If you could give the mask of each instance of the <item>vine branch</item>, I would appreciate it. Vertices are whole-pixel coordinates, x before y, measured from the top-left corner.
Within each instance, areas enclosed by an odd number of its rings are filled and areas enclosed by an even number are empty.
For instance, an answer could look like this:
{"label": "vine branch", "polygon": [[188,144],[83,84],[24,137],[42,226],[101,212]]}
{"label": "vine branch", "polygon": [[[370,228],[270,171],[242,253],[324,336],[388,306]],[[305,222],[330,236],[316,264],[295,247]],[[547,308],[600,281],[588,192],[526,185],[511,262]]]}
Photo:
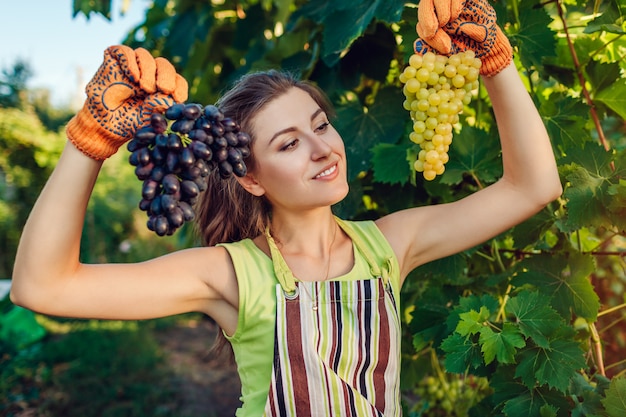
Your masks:
{"label": "vine branch", "polygon": [[573,60],[574,67],[580,83],[584,97],[590,109],[591,114],[600,142],[606,151],[610,150],[610,147],[602,129],[596,110],[595,104],[586,86],[584,75],[574,47],[565,17],[563,11],[562,0],[556,0],[555,2],[558,13],[563,25],[563,30],[565,34],[569,50]]}

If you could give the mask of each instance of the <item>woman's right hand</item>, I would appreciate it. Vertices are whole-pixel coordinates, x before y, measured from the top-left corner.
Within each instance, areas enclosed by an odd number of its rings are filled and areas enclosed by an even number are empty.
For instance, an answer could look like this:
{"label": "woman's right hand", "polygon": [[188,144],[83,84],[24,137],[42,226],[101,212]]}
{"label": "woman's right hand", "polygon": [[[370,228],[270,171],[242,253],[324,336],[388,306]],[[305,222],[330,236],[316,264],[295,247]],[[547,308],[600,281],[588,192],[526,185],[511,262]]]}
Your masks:
{"label": "woman's right hand", "polygon": [[164,111],[173,104],[186,101],[188,93],[188,85],[185,79],[177,73],[172,64],[164,58],[153,58],[149,52],[142,48],[132,49],[121,44],[105,49],[103,63],[86,87],[87,98],[82,109],[69,122],[66,129],[68,139],[82,152],[95,160],[103,160],[114,154],[124,143],[131,139],[138,128],[148,123],[151,113],[158,111]]}
{"label": "woman's right hand", "polygon": [[512,48],[508,39],[497,24],[496,12],[487,0],[421,0],[419,4],[416,30],[419,37],[414,43],[414,52],[421,54],[431,51],[448,56],[467,50],[473,50],[482,62],[480,73],[486,76],[492,76],[498,73],[512,61]]}

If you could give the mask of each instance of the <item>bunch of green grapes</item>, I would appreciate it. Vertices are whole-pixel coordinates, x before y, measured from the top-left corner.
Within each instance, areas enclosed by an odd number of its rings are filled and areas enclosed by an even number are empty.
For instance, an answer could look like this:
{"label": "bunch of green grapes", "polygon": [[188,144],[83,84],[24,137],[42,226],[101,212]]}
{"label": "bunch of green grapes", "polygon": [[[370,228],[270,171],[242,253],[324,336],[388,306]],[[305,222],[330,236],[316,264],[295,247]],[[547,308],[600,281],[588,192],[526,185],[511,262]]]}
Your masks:
{"label": "bunch of green grapes", "polygon": [[425,179],[430,181],[445,171],[445,164],[449,161],[448,150],[452,142],[453,126],[458,123],[460,111],[471,102],[473,93],[478,87],[479,70],[482,63],[471,49],[448,57],[429,52],[423,55],[415,54],[410,57],[409,64],[398,77],[403,84],[405,99],[403,107],[410,112],[413,123],[413,130],[409,136],[412,141],[421,148],[413,168],[418,172],[422,172]]}
{"label": "bunch of green grapes", "polygon": [[414,391],[419,397],[411,409],[418,411],[419,415],[426,417],[467,417],[471,408],[477,404],[491,392],[487,379],[470,375],[466,378],[455,375],[448,375],[442,379],[431,376],[423,378],[415,388]]}

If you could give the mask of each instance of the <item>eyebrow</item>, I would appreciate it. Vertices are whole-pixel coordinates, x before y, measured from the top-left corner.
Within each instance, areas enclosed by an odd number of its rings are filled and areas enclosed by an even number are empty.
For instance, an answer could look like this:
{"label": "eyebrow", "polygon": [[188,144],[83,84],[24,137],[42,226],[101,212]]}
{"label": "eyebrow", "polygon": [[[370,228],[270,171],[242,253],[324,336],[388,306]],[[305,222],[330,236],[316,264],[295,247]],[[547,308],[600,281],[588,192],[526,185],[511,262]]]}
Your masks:
{"label": "eyebrow", "polygon": [[[274,139],[283,134],[297,130],[296,128],[292,126],[293,127],[288,127],[277,132],[272,136],[267,145],[271,144]],[[311,116],[310,120],[312,121],[321,113],[324,111],[320,108],[318,108]]]}

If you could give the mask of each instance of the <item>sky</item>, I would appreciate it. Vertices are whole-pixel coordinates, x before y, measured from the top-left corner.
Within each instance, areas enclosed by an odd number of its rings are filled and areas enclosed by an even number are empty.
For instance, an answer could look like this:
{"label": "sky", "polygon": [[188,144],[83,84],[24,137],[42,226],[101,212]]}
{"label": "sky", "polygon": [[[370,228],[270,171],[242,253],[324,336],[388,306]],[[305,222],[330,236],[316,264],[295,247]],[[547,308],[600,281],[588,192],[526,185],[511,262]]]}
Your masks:
{"label": "sky", "polygon": [[4,3],[0,13],[0,69],[5,70],[11,69],[19,57],[30,65],[33,75],[28,84],[28,88],[46,88],[50,90],[52,104],[75,106],[85,100],[84,88],[102,62],[104,50],[111,45],[120,44],[130,30],[144,21],[146,8],[151,3],[146,0],[130,0],[128,8],[122,16],[121,7],[125,0],[112,0],[111,21],[92,13],[88,21],[82,13],[72,18],[72,0],[12,0]]}

